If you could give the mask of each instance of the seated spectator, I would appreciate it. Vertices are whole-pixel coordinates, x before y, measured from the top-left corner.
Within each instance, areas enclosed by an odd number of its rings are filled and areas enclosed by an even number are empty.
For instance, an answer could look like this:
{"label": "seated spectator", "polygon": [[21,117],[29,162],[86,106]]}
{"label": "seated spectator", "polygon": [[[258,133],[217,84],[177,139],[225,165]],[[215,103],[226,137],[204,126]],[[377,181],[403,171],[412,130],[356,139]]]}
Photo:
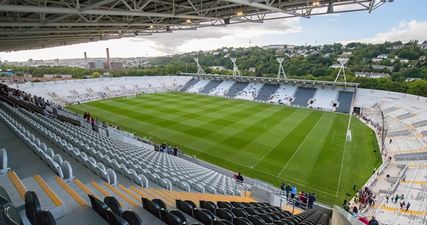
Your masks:
{"label": "seated spectator", "polygon": [[243,183],[244,181],[244,179],[240,172],[238,172],[237,176],[235,177],[237,178],[235,178],[238,183]]}

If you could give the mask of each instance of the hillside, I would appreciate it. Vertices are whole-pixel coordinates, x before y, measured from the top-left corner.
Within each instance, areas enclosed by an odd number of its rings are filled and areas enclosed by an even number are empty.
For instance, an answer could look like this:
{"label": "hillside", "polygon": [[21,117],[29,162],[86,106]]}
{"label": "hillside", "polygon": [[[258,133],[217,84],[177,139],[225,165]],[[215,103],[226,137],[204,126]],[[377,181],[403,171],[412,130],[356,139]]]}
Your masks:
{"label": "hillside", "polygon": [[[175,74],[182,72],[196,72],[196,66],[192,58],[198,57],[201,65],[207,73],[232,74],[232,65],[230,57],[235,57],[239,68],[244,76],[258,76],[275,77],[278,70],[277,56],[285,58],[284,67],[289,78],[325,80],[333,80],[338,72],[337,59],[341,57],[350,57],[346,72],[348,76],[347,81],[360,83],[360,87],[394,91],[427,96],[427,42],[419,43],[415,41],[407,43],[395,42],[388,42],[381,44],[350,43],[345,46],[339,43],[319,46],[304,46],[276,45],[260,47],[240,48],[222,48],[217,50],[193,52],[162,57],[149,58],[148,66],[127,68],[111,71],[112,76],[129,76]],[[71,74],[77,78],[92,74],[99,76],[103,70],[89,70],[84,68],[56,67],[38,66],[40,67],[12,67],[13,69],[37,76],[45,74]],[[379,76],[384,78],[371,79],[364,77],[356,77],[356,74],[368,77],[372,75]]]}

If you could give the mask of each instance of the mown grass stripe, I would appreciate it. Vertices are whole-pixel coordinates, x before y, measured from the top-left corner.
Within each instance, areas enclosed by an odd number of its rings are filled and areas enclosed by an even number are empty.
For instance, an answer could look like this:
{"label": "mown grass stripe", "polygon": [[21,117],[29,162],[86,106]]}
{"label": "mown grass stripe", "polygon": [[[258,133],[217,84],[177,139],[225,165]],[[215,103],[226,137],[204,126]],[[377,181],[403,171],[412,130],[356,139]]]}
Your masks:
{"label": "mown grass stripe", "polygon": [[[260,179],[278,186],[282,181],[296,185],[301,190],[318,193],[318,200],[328,204],[341,204],[347,195],[353,195],[352,184],[362,185],[370,176],[373,168],[378,166],[382,162],[378,152],[378,147],[373,132],[358,120],[353,120],[351,127],[354,139],[348,144],[344,158],[343,153],[348,115],[337,113],[333,113],[239,100],[182,93],[160,93],[143,95],[135,97],[111,99],[72,106],[72,109],[81,112],[87,111],[109,123],[118,124],[120,128],[144,137],[151,137],[154,141],[177,145],[185,152],[233,171],[240,171],[246,176]],[[338,188],[339,168],[343,165],[341,182]],[[276,176],[286,164],[288,164],[280,176]],[[339,188],[338,198],[334,195]],[[293,159],[289,160],[295,152]],[[313,126],[318,122],[318,127]]]}

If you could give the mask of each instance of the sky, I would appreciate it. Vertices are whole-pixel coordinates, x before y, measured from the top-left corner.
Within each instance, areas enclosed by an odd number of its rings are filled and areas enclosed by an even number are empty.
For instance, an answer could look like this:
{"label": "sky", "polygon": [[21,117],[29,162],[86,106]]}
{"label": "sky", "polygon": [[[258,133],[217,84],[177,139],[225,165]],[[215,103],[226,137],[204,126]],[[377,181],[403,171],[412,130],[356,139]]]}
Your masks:
{"label": "sky", "polygon": [[154,35],[145,37],[129,38],[95,42],[35,50],[12,52],[0,52],[0,59],[11,61],[26,61],[30,59],[83,58],[83,52],[87,51],[88,57],[105,57],[105,48],[110,48],[110,57],[123,57],[160,56],[200,50],[211,50],[223,47],[238,47],[261,46],[272,44],[314,45],[336,43],[336,42],[345,43],[356,41],[368,43],[382,43],[386,41],[404,41],[417,40],[422,41],[427,40],[427,0],[394,0],[394,2],[385,4],[371,13],[366,11],[316,16],[309,18],[296,18],[267,21],[263,23],[252,23],[232,25],[225,27],[213,27],[187,31],[179,31],[172,33]]}

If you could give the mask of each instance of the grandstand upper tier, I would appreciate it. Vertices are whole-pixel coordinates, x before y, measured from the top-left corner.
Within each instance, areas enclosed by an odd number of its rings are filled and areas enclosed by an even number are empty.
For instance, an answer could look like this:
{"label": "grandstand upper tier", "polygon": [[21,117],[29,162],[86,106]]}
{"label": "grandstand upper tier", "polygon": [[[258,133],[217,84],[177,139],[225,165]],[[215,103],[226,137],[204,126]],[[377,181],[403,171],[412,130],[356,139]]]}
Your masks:
{"label": "grandstand upper tier", "polygon": [[0,4],[0,51],[14,51],[18,50],[42,48],[112,39],[150,35],[160,33],[167,33],[182,30],[192,30],[203,27],[224,26],[231,24],[239,24],[245,22],[261,22],[265,20],[280,19],[294,17],[307,17],[331,13],[340,13],[365,10],[370,12],[387,2],[392,2],[392,0],[292,0],[273,1],[259,0],[254,1],[248,0],[225,0],[221,1],[213,0],[140,1],[116,0],[74,1],[70,0],[58,1],[49,1],[41,6],[37,0],[11,2],[3,0]]}

